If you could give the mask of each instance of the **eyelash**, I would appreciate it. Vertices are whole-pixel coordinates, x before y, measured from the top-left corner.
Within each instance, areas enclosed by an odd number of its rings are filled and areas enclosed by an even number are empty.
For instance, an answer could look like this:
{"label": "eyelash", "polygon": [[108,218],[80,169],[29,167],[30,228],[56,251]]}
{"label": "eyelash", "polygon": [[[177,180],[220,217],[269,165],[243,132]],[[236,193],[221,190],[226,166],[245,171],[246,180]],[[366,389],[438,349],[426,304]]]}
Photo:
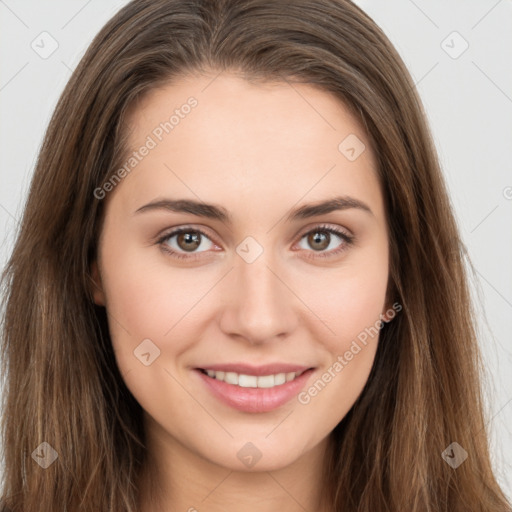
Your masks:
{"label": "eyelash", "polygon": [[[339,255],[349,247],[354,244],[355,237],[347,234],[339,229],[323,225],[321,225],[312,229],[301,235],[300,240],[312,233],[319,232],[327,232],[336,235],[341,238],[344,242],[339,248],[328,252],[322,252],[316,253],[316,256],[306,256],[311,259],[333,257]],[[202,253],[192,253],[189,255],[185,255],[170,248],[165,242],[169,240],[172,237],[184,233],[197,233],[211,240],[211,237],[199,228],[186,227],[182,227],[165,234],[157,240],[157,244],[161,246],[161,248],[175,258],[193,261]]]}

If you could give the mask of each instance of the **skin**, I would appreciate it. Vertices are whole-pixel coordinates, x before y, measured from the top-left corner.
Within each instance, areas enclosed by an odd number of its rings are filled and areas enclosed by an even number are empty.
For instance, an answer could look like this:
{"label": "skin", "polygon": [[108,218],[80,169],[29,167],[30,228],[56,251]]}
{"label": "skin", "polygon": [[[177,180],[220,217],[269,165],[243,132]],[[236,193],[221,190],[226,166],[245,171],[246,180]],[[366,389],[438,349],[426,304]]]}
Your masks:
{"label": "skin", "polygon": [[[193,369],[211,364],[244,361],[256,366],[275,361],[301,364],[317,368],[303,389],[307,390],[346,351],[357,336],[383,316],[390,307],[385,301],[388,278],[388,240],[383,199],[376,173],[376,160],[363,128],[337,98],[310,85],[279,83],[251,84],[231,73],[218,76],[189,76],[152,92],[135,105],[130,116],[130,148],[139,148],[153,130],[192,95],[199,103],[106,197],[106,209],[93,274],[96,284],[94,301],[106,307],[117,362],[127,386],[144,410],[150,462],[142,482],[142,511],[294,511],[319,510],[322,462],[329,447],[329,434],[351,408],[367,381],[379,340],[375,337],[306,405],[295,399],[268,413],[243,413],[216,400]],[[233,216],[233,224],[165,210],[134,213],[153,199],[186,198],[222,205]],[[180,226],[203,229],[208,235],[195,250],[196,260],[180,260],[166,253],[155,239]],[[349,195],[369,205],[372,214],[354,207],[288,223],[285,217],[292,208],[332,198],[336,195]],[[324,224],[355,236],[355,242],[339,254],[321,258],[346,244],[343,239],[331,234],[328,246],[319,252],[305,234]],[[355,134],[367,147],[355,161],[349,161],[337,148],[348,134]],[[264,249],[253,263],[246,262],[235,249],[249,235]],[[145,338],[159,348],[161,355],[146,367],[133,353]],[[242,464],[236,453],[249,441],[263,454],[251,469]],[[185,255],[191,255],[175,236],[163,242]]]}

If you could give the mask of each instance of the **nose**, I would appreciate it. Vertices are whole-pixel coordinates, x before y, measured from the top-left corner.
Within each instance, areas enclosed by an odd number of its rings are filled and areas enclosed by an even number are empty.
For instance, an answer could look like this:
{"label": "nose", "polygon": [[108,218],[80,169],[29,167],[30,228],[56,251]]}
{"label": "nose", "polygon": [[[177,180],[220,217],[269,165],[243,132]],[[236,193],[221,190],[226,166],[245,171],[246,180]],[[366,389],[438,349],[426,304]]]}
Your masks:
{"label": "nose", "polygon": [[288,273],[267,258],[265,252],[255,262],[247,263],[241,259],[235,263],[235,268],[231,271],[222,293],[227,297],[221,314],[220,327],[226,335],[246,341],[252,344],[263,344],[287,337],[296,327],[298,320],[298,307],[301,301],[293,294],[293,286],[287,282]]}

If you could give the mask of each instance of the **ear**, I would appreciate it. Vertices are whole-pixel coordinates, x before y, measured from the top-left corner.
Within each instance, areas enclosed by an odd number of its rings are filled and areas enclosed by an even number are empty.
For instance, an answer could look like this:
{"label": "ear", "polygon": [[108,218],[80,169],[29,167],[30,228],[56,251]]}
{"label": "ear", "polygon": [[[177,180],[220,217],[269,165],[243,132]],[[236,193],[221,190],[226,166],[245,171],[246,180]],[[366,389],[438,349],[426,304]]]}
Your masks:
{"label": "ear", "polygon": [[91,293],[94,303],[100,306],[105,306],[105,297],[103,289],[101,278],[96,259],[91,264],[91,275],[92,279],[91,286]]}

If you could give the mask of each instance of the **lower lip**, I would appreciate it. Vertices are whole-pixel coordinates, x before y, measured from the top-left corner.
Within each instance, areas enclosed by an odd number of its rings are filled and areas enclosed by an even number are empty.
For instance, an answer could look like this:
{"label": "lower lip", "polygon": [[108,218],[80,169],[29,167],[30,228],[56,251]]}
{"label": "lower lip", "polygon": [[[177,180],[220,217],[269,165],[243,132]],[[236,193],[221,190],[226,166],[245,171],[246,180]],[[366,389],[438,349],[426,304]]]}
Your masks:
{"label": "lower lip", "polygon": [[220,400],[224,403],[242,412],[257,413],[269,412],[283,405],[299,394],[314,369],[309,369],[293,380],[271,388],[246,388],[224,382],[208,376],[196,368],[196,371],[212,393]]}

